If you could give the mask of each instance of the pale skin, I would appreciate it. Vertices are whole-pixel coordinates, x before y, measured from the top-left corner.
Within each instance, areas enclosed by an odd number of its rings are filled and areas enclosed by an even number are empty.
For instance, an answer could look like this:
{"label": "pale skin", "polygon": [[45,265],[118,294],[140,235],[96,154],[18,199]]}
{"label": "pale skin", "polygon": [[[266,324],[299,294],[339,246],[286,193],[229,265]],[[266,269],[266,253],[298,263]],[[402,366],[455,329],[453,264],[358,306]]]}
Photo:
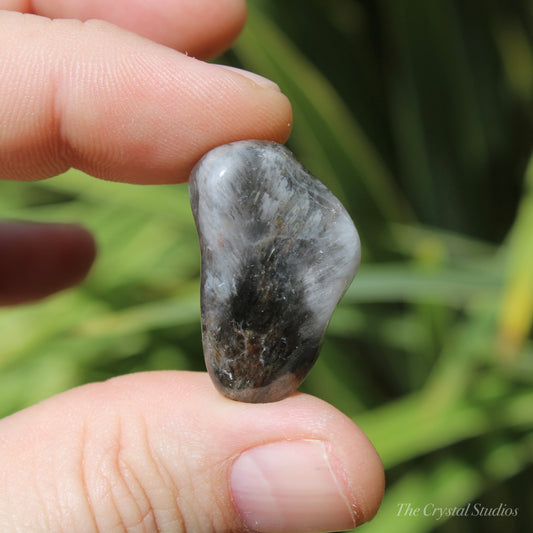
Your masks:
{"label": "pale skin", "polygon": [[[373,518],[379,506],[385,485],[382,465],[371,443],[353,422],[329,404],[300,392],[273,404],[243,404],[220,397],[204,373],[164,372],[130,375],[68,391],[0,421],[0,532],[123,532],[321,531],[347,529]],[[290,104],[280,91],[266,80],[200,61],[218,54],[234,40],[245,22],[245,4],[240,0],[114,0],[65,0],[33,1],[0,0],[0,41],[0,179],[31,180],[50,178],[73,166],[101,179],[147,184],[184,182],[196,161],[212,147],[239,139],[268,139],[283,143],[288,137],[292,121]],[[0,305],[25,304],[82,281],[95,256],[94,241],[87,231],[77,226],[0,223]],[[308,501],[298,497],[307,490]]]}

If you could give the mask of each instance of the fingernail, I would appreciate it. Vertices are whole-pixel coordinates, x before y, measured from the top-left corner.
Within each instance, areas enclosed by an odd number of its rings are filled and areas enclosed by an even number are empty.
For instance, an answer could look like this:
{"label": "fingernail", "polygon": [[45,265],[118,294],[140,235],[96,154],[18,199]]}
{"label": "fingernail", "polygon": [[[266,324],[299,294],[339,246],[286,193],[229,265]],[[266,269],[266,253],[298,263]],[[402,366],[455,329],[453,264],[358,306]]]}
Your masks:
{"label": "fingernail", "polygon": [[335,531],[355,528],[355,513],[340,484],[339,479],[332,469],[326,446],[323,442],[314,440],[276,442],[251,449],[239,456],[234,463],[231,475],[231,486],[235,504],[246,526],[257,532],[279,533],[286,532],[294,533]]}
{"label": "fingernail", "polygon": [[262,87],[275,90],[280,91],[279,86],[274,82],[257,74],[238,68],[225,65],[218,65],[218,66],[236,73],[252,81],[256,84]]}

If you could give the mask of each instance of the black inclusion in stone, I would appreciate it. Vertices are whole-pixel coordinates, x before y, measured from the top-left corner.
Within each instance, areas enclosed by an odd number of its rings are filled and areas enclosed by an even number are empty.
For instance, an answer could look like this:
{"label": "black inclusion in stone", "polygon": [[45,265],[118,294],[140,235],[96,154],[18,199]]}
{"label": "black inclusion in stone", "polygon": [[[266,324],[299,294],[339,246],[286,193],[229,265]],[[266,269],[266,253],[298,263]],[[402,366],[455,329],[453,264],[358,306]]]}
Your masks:
{"label": "black inclusion in stone", "polygon": [[[294,267],[284,256],[283,249],[266,253],[244,263],[236,283],[236,291],[221,316],[225,317],[219,324],[218,332],[214,340],[223,356],[214,372],[226,395],[242,397],[245,393],[247,401],[263,401],[267,398],[287,396],[287,387],[293,386],[293,381],[301,381],[315,362],[322,339],[302,335],[302,329],[312,317],[312,312],[306,306],[302,283],[298,281]],[[288,379],[288,375],[294,375],[294,380]]]}

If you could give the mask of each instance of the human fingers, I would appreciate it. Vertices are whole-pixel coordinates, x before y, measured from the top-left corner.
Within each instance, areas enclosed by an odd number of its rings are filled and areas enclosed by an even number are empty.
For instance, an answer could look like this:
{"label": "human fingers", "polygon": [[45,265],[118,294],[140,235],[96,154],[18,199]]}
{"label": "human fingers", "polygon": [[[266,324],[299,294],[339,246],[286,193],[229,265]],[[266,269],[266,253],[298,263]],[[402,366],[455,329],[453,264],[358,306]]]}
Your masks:
{"label": "human fingers", "polygon": [[29,180],[54,176],[73,166],[100,178],[137,183],[171,183],[185,181],[197,160],[212,147],[232,141],[250,138],[268,139],[283,142],[287,138],[292,120],[290,104],[273,83],[257,76],[202,62],[101,21],[80,22],[69,20],[51,20],[41,17],[4,11],[0,15],[0,93],[2,97],[0,116],[0,178]]}
{"label": "human fingers", "polygon": [[331,406],[308,395],[298,394],[276,403],[247,405],[220,397],[204,373],[156,372],[119,377],[104,383],[88,385],[57,396],[0,421],[0,530],[54,533],[58,531],[252,531],[276,532],[331,531],[351,528],[374,517],[383,494],[383,468],[374,448],[354,423]]}
{"label": "human fingers", "polygon": [[0,305],[10,305],[28,302],[39,299],[79,283],[84,279],[94,260],[96,252],[95,242],[89,232],[82,227],[74,224],[42,224],[11,221],[1,221],[0,226]]}
{"label": "human fingers", "polygon": [[99,19],[107,21],[157,42],[171,47],[198,58],[213,57],[229,46],[241,30],[246,18],[246,8],[244,0],[159,0],[148,2],[144,0],[81,0],[0,0],[0,9],[4,9],[37,14],[52,18],[69,18],[82,20]]}

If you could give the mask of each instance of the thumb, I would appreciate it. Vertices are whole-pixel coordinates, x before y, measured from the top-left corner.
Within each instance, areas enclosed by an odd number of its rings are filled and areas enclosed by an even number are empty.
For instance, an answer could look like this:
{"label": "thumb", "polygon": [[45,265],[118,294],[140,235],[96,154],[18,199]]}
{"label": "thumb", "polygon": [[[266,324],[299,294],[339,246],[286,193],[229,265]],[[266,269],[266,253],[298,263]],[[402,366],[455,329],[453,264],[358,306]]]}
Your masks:
{"label": "thumb", "polygon": [[242,531],[295,532],[345,530],[372,518],[378,507],[383,493],[383,470],[374,448],[358,428],[334,408],[315,398],[300,393],[280,402],[267,404],[243,404],[219,397],[203,373],[159,372],[126,376],[72,390],[0,421],[0,492],[6,497],[0,498],[0,530],[33,532],[80,531],[170,531],[175,532]]}

